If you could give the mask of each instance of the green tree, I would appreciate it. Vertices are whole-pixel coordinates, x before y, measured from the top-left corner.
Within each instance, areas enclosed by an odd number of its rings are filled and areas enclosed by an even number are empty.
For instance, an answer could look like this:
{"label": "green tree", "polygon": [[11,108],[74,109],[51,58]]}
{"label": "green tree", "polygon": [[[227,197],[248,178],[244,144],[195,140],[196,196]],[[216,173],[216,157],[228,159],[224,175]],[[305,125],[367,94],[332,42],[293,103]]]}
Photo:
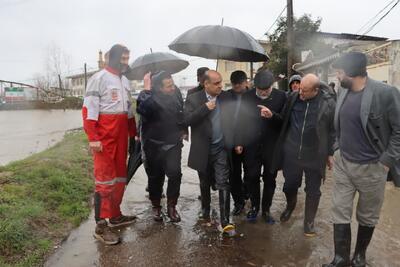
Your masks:
{"label": "green tree", "polygon": [[[293,28],[295,42],[294,46],[294,62],[301,62],[301,52],[307,50],[311,50],[315,58],[316,57],[328,54],[333,50],[331,46],[315,38],[315,33],[320,31],[320,26],[322,21],[321,17],[313,20],[310,14],[305,14],[300,17],[293,20]],[[277,23],[277,27],[273,33],[268,36],[271,46],[270,61],[266,66],[273,71],[275,75],[282,74],[287,75],[287,57],[288,51],[286,39],[287,32],[286,17],[281,17]],[[280,88],[287,88],[287,79],[280,84]]]}

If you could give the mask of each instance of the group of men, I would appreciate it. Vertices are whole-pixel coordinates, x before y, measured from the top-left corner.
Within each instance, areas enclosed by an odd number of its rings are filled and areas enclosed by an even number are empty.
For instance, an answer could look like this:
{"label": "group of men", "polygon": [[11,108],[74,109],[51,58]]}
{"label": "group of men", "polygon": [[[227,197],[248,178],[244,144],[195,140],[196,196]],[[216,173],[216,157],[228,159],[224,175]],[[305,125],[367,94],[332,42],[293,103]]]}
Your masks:
{"label": "group of men", "polygon": [[[398,89],[368,78],[366,71],[367,62],[364,54],[356,52],[345,53],[333,65],[342,88],[337,100],[334,91],[314,74],[308,74],[303,77],[295,75],[289,79],[289,93],[273,88],[275,80],[273,73],[267,70],[261,70],[255,75],[254,86],[250,88],[246,74],[239,70],[231,74],[232,89],[224,91],[220,73],[203,67],[198,70],[198,87],[189,90],[185,102],[169,73],[162,71],[152,74],[146,89],[141,92],[137,101],[137,112],[140,116],[140,130],[136,131],[133,114],[130,107],[129,86],[123,72],[126,68],[129,51],[121,45],[116,45],[109,51],[109,65],[90,79],[83,107],[84,125],[94,157],[96,191],[95,196],[96,238],[108,244],[116,244],[120,239],[110,228],[132,222],[136,217],[122,215],[119,209],[126,183],[126,158],[128,137],[140,136],[148,181],[148,188],[155,221],[162,221],[164,217],[161,204],[165,176],[168,176],[167,199],[167,215],[172,222],[179,222],[181,218],[176,208],[182,179],[181,162],[182,147],[190,129],[190,147],[188,166],[198,172],[200,187],[201,208],[200,215],[203,220],[210,220],[211,189],[218,190],[221,232],[229,234],[236,230],[230,219],[231,194],[234,202],[233,215],[244,213],[246,199],[250,198],[250,208],[246,214],[247,221],[256,222],[261,207],[261,216],[266,223],[273,224],[275,220],[270,212],[276,185],[277,171],[282,170],[285,179],[283,189],[287,202],[286,208],[280,216],[280,221],[285,222],[289,220],[297,202],[297,195],[304,175],[306,196],[304,215],[304,235],[312,236],[316,235],[314,223],[321,195],[320,187],[325,178],[326,166],[333,171],[334,180],[332,217],[334,225],[335,258],[328,266],[365,266],[365,253],[378,219],[384,196],[385,183],[389,170],[398,183],[400,151],[400,94]],[[357,218],[359,225],[356,248],[352,262],[350,258],[351,233],[350,228],[354,196],[358,192]],[[264,180],[261,194],[260,176]]]}

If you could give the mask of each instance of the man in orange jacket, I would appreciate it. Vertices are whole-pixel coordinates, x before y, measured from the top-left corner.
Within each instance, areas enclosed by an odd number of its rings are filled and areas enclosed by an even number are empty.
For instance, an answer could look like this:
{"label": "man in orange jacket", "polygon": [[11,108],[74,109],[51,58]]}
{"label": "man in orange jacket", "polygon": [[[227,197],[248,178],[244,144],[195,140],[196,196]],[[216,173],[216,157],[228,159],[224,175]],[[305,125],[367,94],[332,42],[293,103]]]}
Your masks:
{"label": "man in orange jacket", "polygon": [[[136,217],[122,215],[120,208],[127,180],[127,171],[126,166],[128,138],[136,136],[136,124],[131,105],[130,85],[128,79],[122,74],[128,70],[129,51],[125,46],[117,44],[112,47],[109,52],[109,62],[106,68],[96,73],[89,79],[82,111],[83,117],[83,125],[89,141],[89,148],[93,154],[95,183],[95,217],[96,223],[95,238],[109,245],[117,244],[120,240],[119,236],[111,231],[110,227],[120,226],[132,223]],[[109,218],[109,223],[105,220]]]}

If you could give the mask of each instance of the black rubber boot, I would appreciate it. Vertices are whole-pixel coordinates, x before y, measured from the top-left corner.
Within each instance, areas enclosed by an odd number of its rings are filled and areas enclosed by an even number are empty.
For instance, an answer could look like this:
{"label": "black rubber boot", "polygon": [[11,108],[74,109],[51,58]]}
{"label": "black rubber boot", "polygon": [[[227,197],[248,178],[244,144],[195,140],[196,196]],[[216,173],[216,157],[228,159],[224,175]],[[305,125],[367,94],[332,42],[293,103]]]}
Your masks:
{"label": "black rubber boot", "polygon": [[260,182],[259,180],[254,182],[249,186],[250,188],[250,196],[251,206],[253,210],[254,208],[258,212],[260,208]]}
{"label": "black rubber boot", "polygon": [[304,227],[304,235],[308,237],[314,237],[316,234],[314,224],[314,222],[318,208],[320,200],[320,196],[316,196],[310,197],[312,196],[306,196],[305,205]]}
{"label": "black rubber boot", "polygon": [[350,260],[351,238],[351,229],[350,224],[334,224],[334,239],[335,255],[333,260],[331,263],[321,265],[324,267],[346,267],[350,266]]}
{"label": "black rubber boot", "polygon": [[351,266],[356,267],[361,267],[366,266],[366,251],[372,237],[375,227],[361,226],[360,224],[358,228],[357,241],[355,251],[351,264]]}
{"label": "black rubber boot", "polygon": [[206,220],[210,219],[210,206],[211,200],[210,185],[206,183],[202,183],[200,184],[201,196],[201,209],[202,207],[201,214],[201,218]]}
{"label": "black rubber boot", "polygon": [[220,212],[220,216],[221,226],[224,227],[229,224],[230,210],[230,195],[229,191],[225,190],[219,190],[219,200]]}
{"label": "black rubber boot", "polygon": [[280,221],[283,222],[287,222],[290,218],[296,206],[297,202],[297,192],[295,193],[286,193],[285,191],[285,195],[287,200],[287,204],[286,208],[283,212],[280,217]]}
{"label": "black rubber boot", "polygon": [[262,209],[262,216],[267,224],[274,224],[275,222],[274,218],[271,216],[270,212],[270,208],[272,204],[273,196],[274,196],[275,188],[271,186],[266,183],[264,183],[263,193],[262,198],[262,205],[261,203]]}
{"label": "black rubber boot", "polygon": [[230,218],[229,220],[230,214],[230,192],[227,190],[219,190],[219,198],[220,212],[221,228],[222,234],[226,235],[230,237],[234,237],[236,234],[235,227],[234,225],[230,223]]}

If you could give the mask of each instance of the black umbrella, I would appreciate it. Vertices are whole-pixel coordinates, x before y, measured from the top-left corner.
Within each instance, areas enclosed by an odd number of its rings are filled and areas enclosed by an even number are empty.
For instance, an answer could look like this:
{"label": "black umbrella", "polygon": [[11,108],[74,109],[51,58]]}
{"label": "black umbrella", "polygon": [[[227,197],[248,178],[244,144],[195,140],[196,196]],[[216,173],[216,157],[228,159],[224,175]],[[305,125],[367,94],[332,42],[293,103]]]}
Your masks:
{"label": "black umbrella", "polygon": [[129,143],[129,156],[127,170],[127,180],[128,178],[127,184],[128,184],[139,167],[141,166],[142,162],[141,142],[138,140],[133,139],[135,138],[130,138]]}
{"label": "black umbrella", "polygon": [[185,61],[174,55],[170,53],[164,52],[157,52],[153,53],[147,54],[138,58],[132,63],[130,67],[130,71],[125,76],[130,80],[142,80],[145,74],[149,72],[166,71],[172,74],[176,73],[186,68],[189,64],[189,62]]}
{"label": "black umbrella", "polygon": [[197,56],[209,59],[220,59],[243,62],[265,62],[269,61],[269,57],[261,45],[249,34],[235,28],[217,25],[210,25],[208,26],[198,26],[187,31],[175,39],[169,46],[170,49],[177,52],[193,56]]}

